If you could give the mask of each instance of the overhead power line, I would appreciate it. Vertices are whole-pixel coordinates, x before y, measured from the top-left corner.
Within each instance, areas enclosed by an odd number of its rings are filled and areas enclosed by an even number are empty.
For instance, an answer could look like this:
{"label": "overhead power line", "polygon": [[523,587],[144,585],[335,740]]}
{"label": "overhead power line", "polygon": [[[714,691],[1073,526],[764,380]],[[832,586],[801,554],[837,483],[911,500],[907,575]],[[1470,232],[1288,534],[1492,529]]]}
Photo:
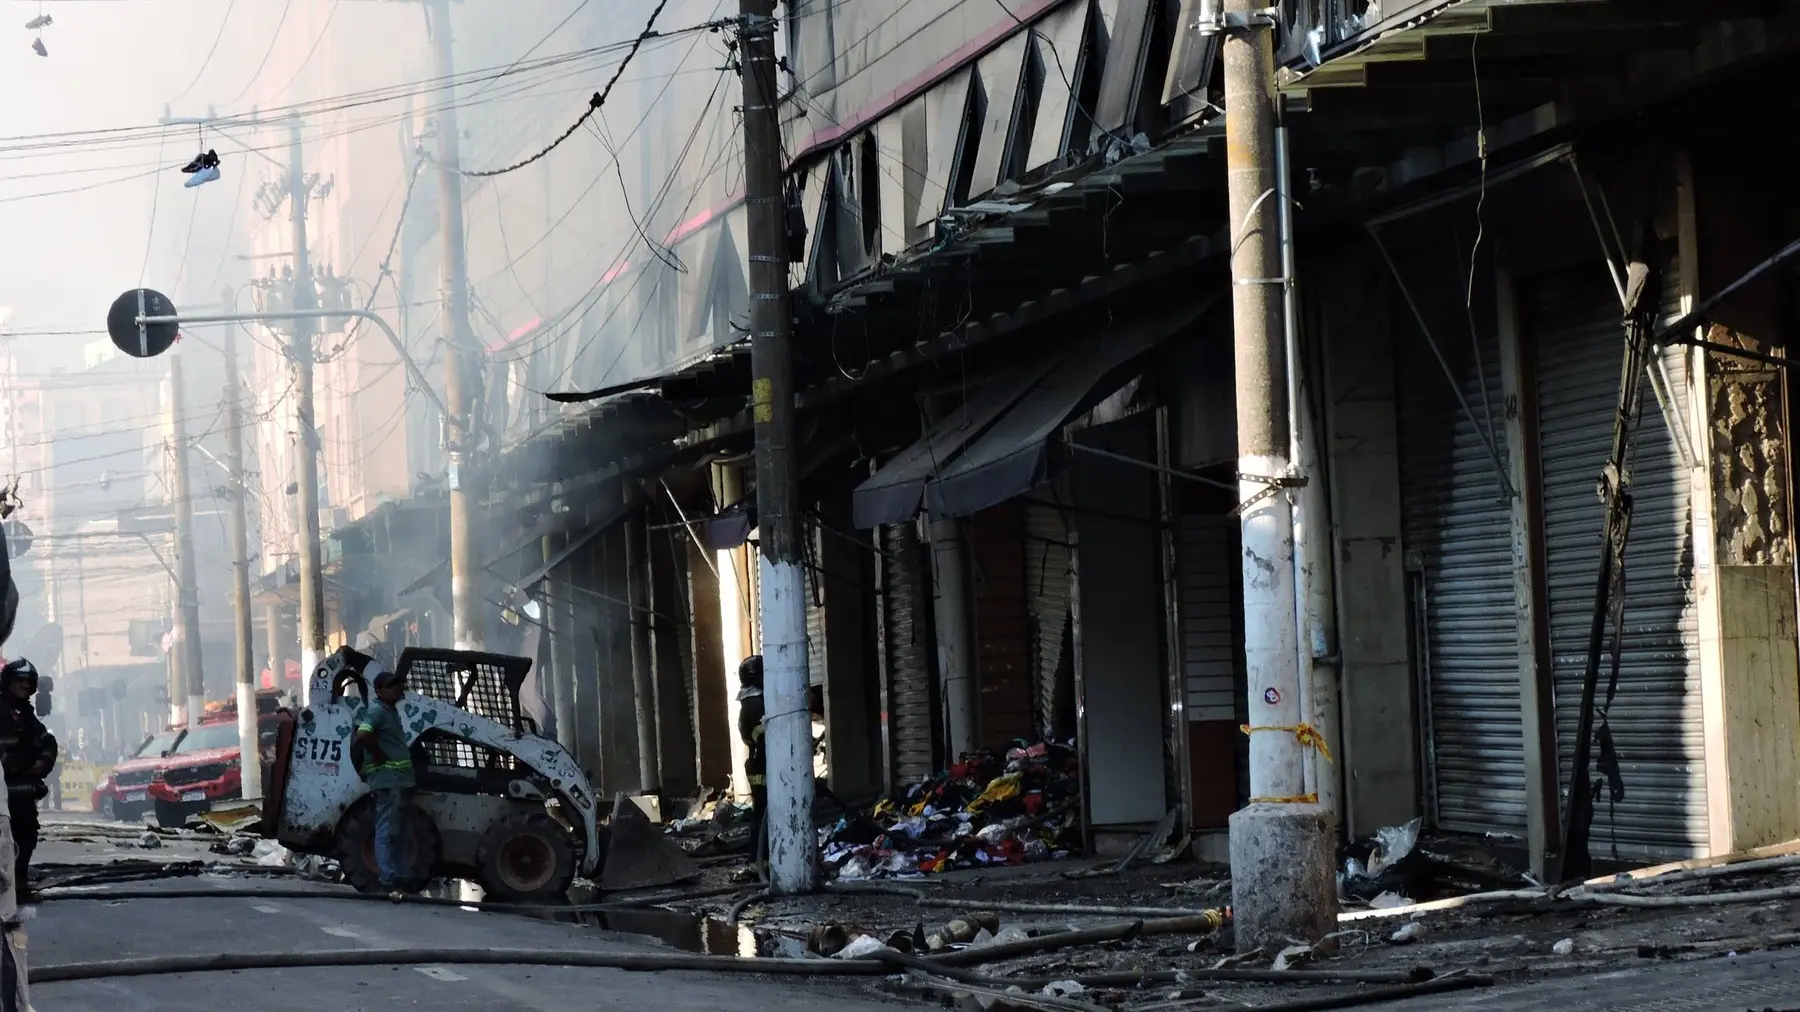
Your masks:
{"label": "overhead power line", "polygon": [[275,92],[273,97],[278,98],[284,96],[293,88],[312,61],[329,32],[333,20],[341,5],[340,0],[333,0],[332,6],[306,54],[287,82]]}
{"label": "overhead power line", "polygon": [[183,100],[199,82],[215,56],[234,12],[237,0],[230,0],[211,45],[195,74],[186,87],[172,100],[172,104]]}
{"label": "overhead power line", "polygon": [[232,98],[228,104],[239,101],[252,89],[263,73],[280,39],[292,6],[292,0],[285,0],[281,13],[267,48],[254,73],[237,95]]}
{"label": "overhead power line", "polygon": [[[229,127],[252,127],[289,116],[314,116],[368,105],[414,98],[447,88],[462,87],[533,71],[543,70],[637,46],[643,40],[632,40],[549,55],[520,63],[475,69],[444,77],[392,84],[237,114],[220,114],[211,125],[214,129]],[[23,149],[32,150],[134,140],[141,142],[155,139],[163,125],[150,124],[5,136],[0,136],[0,150]],[[658,39],[715,28],[712,23],[659,34]]]}
{"label": "overhead power line", "polygon": [[[415,161],[396,219],[395,228],[386,251],[380,263],[376,279],[370,286],[362,311],[366,314],[371,311],[379,293],[382,282],[391,277],[392,260],[404,231],[407,215],[425,160],[422,153]],[[360,317],[353,320],[338,346],[327,359],[334,357],[348,347],[364,321]]]}
{"label": "overhead power line", "polygon": [[653,27],[669,1],[660,0],[652,12],[644,30],[631,44],[629,49],[602,90],[594,93],[582,115],[558,137],[542,150],[520,161],[499,169],[474,171],[455,169],[461,175],[473,178],[486,178],[506,174],[528,166],[544,158],[580,129],[596,113],[603,107],[611,92],[644,42],[659,35]]}

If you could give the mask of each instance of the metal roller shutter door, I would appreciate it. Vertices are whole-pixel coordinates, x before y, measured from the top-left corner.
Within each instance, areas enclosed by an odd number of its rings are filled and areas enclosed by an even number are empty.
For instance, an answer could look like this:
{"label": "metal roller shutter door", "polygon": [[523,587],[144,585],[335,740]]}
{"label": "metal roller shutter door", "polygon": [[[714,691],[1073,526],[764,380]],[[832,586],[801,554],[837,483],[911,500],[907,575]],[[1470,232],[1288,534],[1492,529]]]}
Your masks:
{"label": "metal roller shutter door", "polygon": [[[1459,406],[1448,379],[1403,301],[1394,300],[1404,537],[1408,553],[1422,565],[1422,602],[1415,602],[1415,614],[1424,614],[1424,656],[1414,659],[1425,675],[1427,713],[1421,715],[1431,751],[1430,807],[1438,827],[1453,831],[1523,835],[1527,825],[1525,779],[1509,508],[1482,435],[1485,429],[1503,454],[1506,434],[1487,414],[1490,404],[1497,415],[1502,398],[1498,343],[1490,308],[1478,304],[1472,314],[1463,302],[1468,280],[1452,256],[1404,258],[1400,269],[1481,428]],[[1470,316],[1485,326],[1479,333],[1479,360],[1470,335]]]}
{"label": "metal roller shutter door", "polygon": [[1192,721],[1236,721],[1238,688],[1236,616],[1232,569],[1236,559],[1233,520],[1217,516],[1187,515],[1180,519],[1178,598],[1187,720]]}
{"label": "metal roller shutter door", "polygon": [[[1618,692],[1610,720],[1626,794],[1616,807],[1604,791],[1597,805],[1592,832],[1594,853],[1605,854],[1615,845],[1622,858],[1684,858],[1706,852],[1707,824],[1697,611],[1693,591],[1689,479],[1653,393],[1646,389],[1631,470],[1634,513],[1625,555],[1625,625]],[[1523,316],[1536,350],[1550,624],[1561,794],[1566,796],[1587,653],[1603,522],[1596,484],[1610,450],[1623,348],[1617,293],[1598,266],[1533,279],[1521,289]],[[1664,359],[1684,417],[1690,417],[1684,361],[1672,351]],[[1602,654],[1600,697],[1602,704],[1610,668],[1610,652]],[[1679,305],[1672,297],[1664,306],[1665,320],[1678,314]]]}
{"label": "metal roller shutter door", "polygon": [[895,524],[883,528],[882,542],[885,553],[886,646],[889,666],[889,720],[896,784],[909,784],[930,777],[935,771],[931,690],[929,626],[924,620],[926,604],[922,582],[923,558],[916,530],[912,524]]}
{"label": "metal roller shutter door", "polygon": [[1025,559],[1027,608],[1033,635],[1032,664],[1037,730],[1054,729],[1059,733],[1072,734],[1072,728],[1055,728],[1060,711],[1072,695],[1072,680],[1062,675],[1065,669],[1064,646],[1070,618],[1072,552],[1068,527],[1061,510],[1053,503],[1031,500],[1026,504],[1026,548]]}
{"label": "metal roller shutter door", "polygon": [[1195,828],[1220,828],[1249,794],[1248,739],[1237,730],[1247,718],[1246,688],[1240,664],[1241,643],[1237,521],[1218,515],[1190,514],[1180,517],[1177,592],[1190,773],[1193,790],[1191,800]]}

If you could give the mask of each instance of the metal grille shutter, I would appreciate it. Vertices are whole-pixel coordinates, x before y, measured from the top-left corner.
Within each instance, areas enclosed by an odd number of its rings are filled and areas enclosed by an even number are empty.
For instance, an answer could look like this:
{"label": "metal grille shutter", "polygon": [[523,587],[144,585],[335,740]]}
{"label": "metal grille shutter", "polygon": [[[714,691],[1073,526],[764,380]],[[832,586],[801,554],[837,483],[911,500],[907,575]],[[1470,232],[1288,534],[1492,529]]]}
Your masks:
{"label": "metal grille shutter", "polygon": [[935,772],[928,627],[924,619],[926,605],[922,585],[923,559],[916,529],[911,523],[885,526],[882,538],[886,561],[884,594],[887,611],[886,633],[889,668],[889,723],[897,783],[908,784],[928,778]]}
{"label": "metal grille shutter", "polygon": [[1070,535],[1063,513],[1054,503],[1032,500],[1026,505],[1026,546],[1025,561],[1027,608],[1033,635],[1032,662],[1037,729],[1053,729],[1066,734],[1073,729],[1054,729],[1065,700],[1073,695],[1072,681],[1061,676],[1064,669],[1064,643],[1069,623],[1072,577]]}
{"label": "metal grille shutter", "polygon": [[826,660],[825,595],[825,576],[818,566],[820,555],[818,541],[820,534],[815,531],[810,534],[811,545],[807,567],[805,620],[808,649],[809,684],[815,687],[825,685]]}
{"label": "metal grille shutter", "polygon": [[[1695,856],[1708,847],[1697,611],[1693,593],[1689,480],[1653,393],[1646,389],[1631,470],[1634,513],[1625,555],[1625,624],[1619,686],[1610,721],[1625,786],[1625,800],[1615,807],[1604,793],[1596,806],[1592,835],[1594,853],[1605,854],[1615,845],[1623,857],[1661,859]],[[1525,319],[1536,348],[1552,665],[1554,670],[1560,794],[1566,795],[1587,652],[1604,521],[1596,483],[1610,450],[1623,347],[1618,298],[1606,275],[1593,266],[1534,279],[1521,292]],[[1664,358],[1683,416],[1689,418],[1685,364],[1677,352]],[[1610,627],[1601,669],[1601,703],[1610,671]],[[1678,315],[1679,303],[1671,298],[1664,306],[1665,319]]]}
{"label": "metal grille shutter", "polygon": [[1236,663],[1237,645],[1231,569],[1235,561],[1234,522],[1227,518],[1209,515],[1190,515],[1181,517],[1179,555],[1178,598],[1187,717],[1189,721],[1237,721],[1237,700],[1239,681]]}
{"label": "metal grille shutter", "polygon": [[[1478,304],[1472,314],[1463,302],[1468,280],[1447,245],[1443,257],[1406,257],[1400,269],[1480,426],[1460,409],[1449,382],[1402,299],[1393,302],[1404,536],[1408,556],[1422,566],[1422,601],[1414,601],[1414,614],[1424,616],[1424,656],[1414,658],[1425,680],[1427,712],[1421,715],[1431,751],[1430,809],[1438,827],[1458,832],[1524,834],[1527,820],[1509,506],[1503,498],[1498,472],[1482,438],[1486,429],[1504,454],[1505,430],[1489,423],[1488,404],[1497,416],[1502,400],[1498,342],[1490,308]],[[1487,326],[1478,332],[1479,360],[1471,336],[1471,317]]]}

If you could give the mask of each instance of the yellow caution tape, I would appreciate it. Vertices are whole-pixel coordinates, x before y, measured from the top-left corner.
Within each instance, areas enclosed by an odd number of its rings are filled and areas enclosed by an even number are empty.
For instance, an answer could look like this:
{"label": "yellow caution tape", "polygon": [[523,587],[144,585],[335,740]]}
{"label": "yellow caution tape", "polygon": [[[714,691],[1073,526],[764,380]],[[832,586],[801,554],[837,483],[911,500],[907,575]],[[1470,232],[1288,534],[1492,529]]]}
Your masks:
{"label": "yellow caution tape", "polygon": [[1333,761],[1331,753],[1323,735],[1315,726],[1304,722],[1296,725],[1276,726],[1254,726],[1246,724],[1240,726],[1241,732],[1247,735],[1259,732],[1281,732],[1292,733],[1301,746],[1314,748],[1329,762]]}
{"label": "yellow caution tape", "polygon": [[1251,797],[1250,803],[1283,804],[1318,804],[1318,797],[1316,793],[1303,795],[1287,796]]}

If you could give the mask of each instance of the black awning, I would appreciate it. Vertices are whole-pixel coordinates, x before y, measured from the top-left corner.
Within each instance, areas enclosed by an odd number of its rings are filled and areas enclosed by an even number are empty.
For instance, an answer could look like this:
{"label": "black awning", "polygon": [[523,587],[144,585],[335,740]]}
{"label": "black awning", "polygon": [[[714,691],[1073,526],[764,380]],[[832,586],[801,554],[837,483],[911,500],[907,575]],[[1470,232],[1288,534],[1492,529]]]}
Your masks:
{"label": "black awning", "polygon": [[960,406],[855,489],[852,498],[853,523],[858,530],[910,520],[921,507],[928,482],[956,459],[957,455],[1048,373],[1063,356],[1052,352],[1002,372],[980,385]]}
{"label": "black awning", "polygon": [[1092,340],[1058,362],[948,466],[941,469],[928,487],[928,509],[935,516],[965,516],[1025,493],[1048,478],[1047,444],[1073,417],[1115,388],[1119,371],[1169,337],[1192,325],[1211,305],[1213,300],[1195,300],[1176,310],[1134,322]]}

